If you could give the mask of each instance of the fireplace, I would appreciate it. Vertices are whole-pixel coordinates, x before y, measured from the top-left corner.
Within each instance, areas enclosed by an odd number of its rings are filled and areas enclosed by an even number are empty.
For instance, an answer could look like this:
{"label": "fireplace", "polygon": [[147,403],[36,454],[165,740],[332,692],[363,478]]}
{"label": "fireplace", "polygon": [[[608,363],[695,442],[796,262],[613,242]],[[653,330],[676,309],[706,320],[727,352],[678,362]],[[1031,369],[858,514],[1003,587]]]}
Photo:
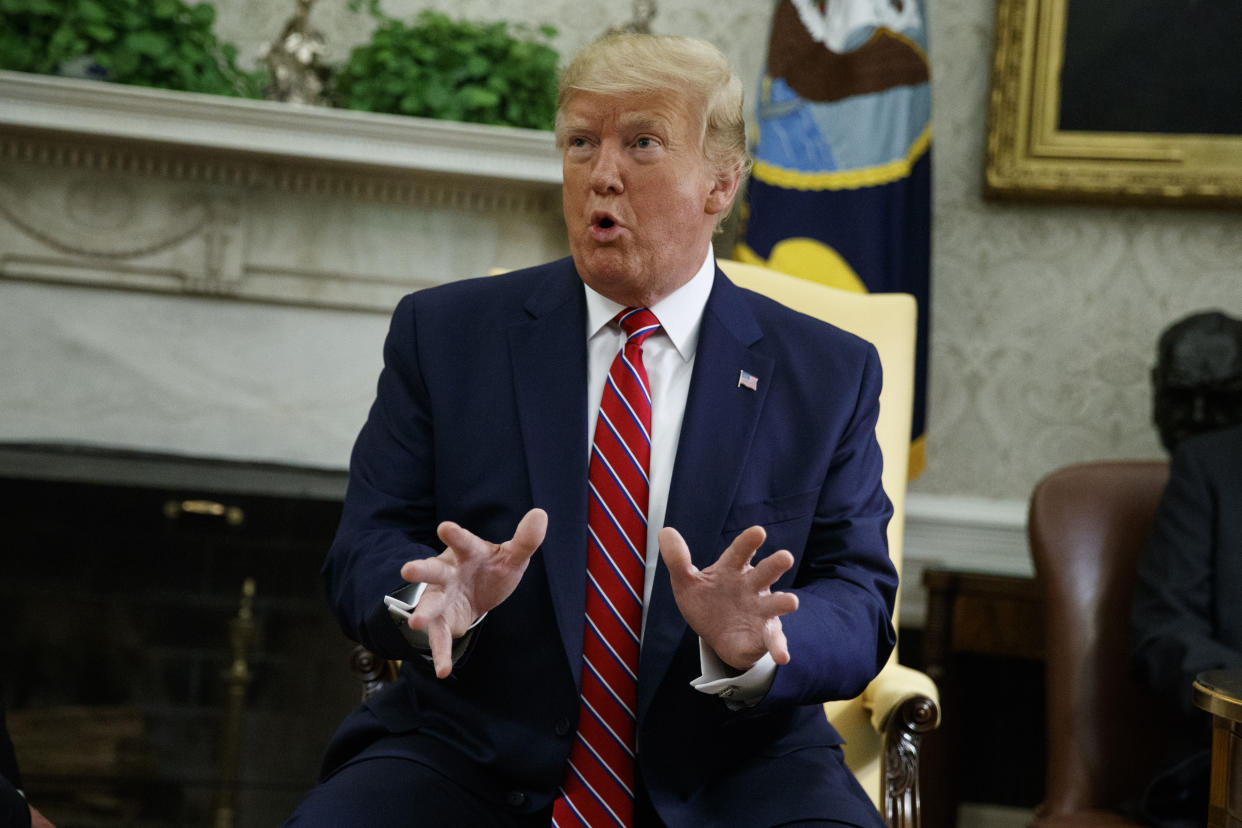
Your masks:
{"label": "fireplace", "polygon": [[[314,781],[321,753],[336,725],[358,701],[360,687],[347,668],[351,647],[325,605],[317,572],[339,517],[343,472],[123,452],[11,445],[0,448],[0,520],[5,532],[4,578],[0,581],[0,679],[28,795],[61,828],[217,826],[220,805],[233,805],[236,826],[278,825]],[[228,672],[235,654],[230,639],[247,579],[253,580],[252,641],[243,654],[248,674],[241,708],[230,713]],[[237,734],[241,749],[230,758],[225,736]]]}
{"label": "fireplace", "polygon": [[[4,541],[0,587],[0,679],[29,793],[60,828],[224,826],[216,799],[231,792],[238,826],[277,825],[314,781],[324,744],[361,692],[347,665],[351,649],[324,602],[318,572],[338,519],[349,449],[372,399],[388,317],[400,296],[417,288],[556,258],[567,253],[559,200],[560,162],[551,133],[230,99],[0,71],[0,372],[0,513]],[[248,612],[241,590],[250,578],[252,642],[236,666],[231,631]],[[248,676],[239,717],[230,713],[231,686],[223,675],[236,667]]]}

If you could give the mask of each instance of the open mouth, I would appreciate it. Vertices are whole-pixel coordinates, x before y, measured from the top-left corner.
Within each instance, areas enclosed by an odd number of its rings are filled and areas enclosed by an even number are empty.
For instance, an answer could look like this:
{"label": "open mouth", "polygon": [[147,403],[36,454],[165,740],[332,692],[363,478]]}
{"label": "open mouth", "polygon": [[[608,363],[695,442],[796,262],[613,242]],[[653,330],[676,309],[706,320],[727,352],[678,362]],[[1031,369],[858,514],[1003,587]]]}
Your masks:
{"label": "open mouth", "polygon": [[609,230],[618,226],[617,220],[609,213],[603,210],[597,210],[592,212],[590,219],[592,227],[603,230]]}
{"label": "open mouth", "polygon": [[625,230],[615,217],[605,211],[599,210],[592,213],[590,217],[590,235],[596,242],[606,244],[616,241]]}

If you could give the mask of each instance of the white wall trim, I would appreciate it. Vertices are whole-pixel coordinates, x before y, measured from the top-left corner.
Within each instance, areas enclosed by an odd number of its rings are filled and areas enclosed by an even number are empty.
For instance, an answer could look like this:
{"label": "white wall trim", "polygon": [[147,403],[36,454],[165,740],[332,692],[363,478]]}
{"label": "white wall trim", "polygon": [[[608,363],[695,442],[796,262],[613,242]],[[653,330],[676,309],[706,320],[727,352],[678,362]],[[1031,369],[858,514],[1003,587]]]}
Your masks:
{"label": "white wall trim", "polygon": [[1034,575],[1026,535],[1027,503],[1020,501],[910,493],[907,497],[902,591],[901,622],[904,626],[922,627],[926,616],[926,597],[922,583],[923,571],[930,568],[951,569],[1024,577]]}

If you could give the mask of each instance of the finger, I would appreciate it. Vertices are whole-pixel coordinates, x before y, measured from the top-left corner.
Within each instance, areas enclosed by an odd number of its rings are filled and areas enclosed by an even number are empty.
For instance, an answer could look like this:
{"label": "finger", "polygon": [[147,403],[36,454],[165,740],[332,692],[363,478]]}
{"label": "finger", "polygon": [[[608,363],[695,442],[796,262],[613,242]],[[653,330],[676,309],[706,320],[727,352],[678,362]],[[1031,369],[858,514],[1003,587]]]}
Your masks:
{"label": "finger", "polygon": [[433,664],[437,677],[442,679],[448,677],[452,670],[452,661],[451,656],[452,640],[447,623],[443,619],[439,619],[428,628],[427,632],[433,659]]}
{"label": "finger", "polygon": [[778,619],[771,619],[764,627],[764,638],[765,644],[774,661],[779,665],[789,664],[790,658],[786,636],[784,634],[782,625]]}
{"label": "finger", "polygon": [[455,568],[437,556],[432,558],[418,559],[408,561],[402,566],[400,573],[402,578],[412,583],[426,582],[424,583],[447,584]]}
{"label": "finger", "polygon": [[657,539],[661,557],[669,571],[671,580],[675,583],[681,583],[699,572],[692,562],[689,548],[685,541],[677,530],[671,527],[664,527],[658,534]]}
{"label": "finger", "polygon": [[490,545],[469,531],[452,521],[443,521],[437,528],[437,535],[449,550],[456,549],[468,553]]}
{"label": "finger", "polygon": [[793,566],[794,560],[793,555],[786,550],[779,550],[756,563],[750,576],[755,582],[760,583],[765,587],[769,587],[774,583]]}
{"label": "finger", "polygon": [[533,508],[524,515],[515,530],[513,537],[505,546],[505,550],[513,564],[519,564],[530,558],[544,540],[548,522],[548,517],[544,510],[537,508]]}
{"label": "finger", "polygon": [[799,600],[796,594],[788,592],[775,592],[761,597],[757,606],[757,610],[761,615],[773,618],[793,612],[799,607]]}
{"label": "finger", "polygon": [[424,591],[416,606],[409,616],[408,623],[411,629],[428,632],[433,621],[442,615],[444,591],[439,585],[433,585]]}
{"label": "finger", "polygon": [[766,537],[766,532],[762,526],[755,525],[743,530],[721,554],[718,562],[722,567],[739,571],[744,570],[757,550],[762,544]]}

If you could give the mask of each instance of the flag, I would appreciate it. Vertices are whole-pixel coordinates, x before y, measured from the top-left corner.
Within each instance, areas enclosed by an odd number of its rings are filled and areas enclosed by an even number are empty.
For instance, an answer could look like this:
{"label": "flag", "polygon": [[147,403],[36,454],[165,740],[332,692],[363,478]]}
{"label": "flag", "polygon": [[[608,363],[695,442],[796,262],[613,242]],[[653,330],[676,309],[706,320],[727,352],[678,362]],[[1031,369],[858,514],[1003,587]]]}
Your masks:
{"label": "flag", "polygon": [[772,18],[766,68],[758,98],[752,149],[755,161],[742,211],[744,227],[734,257],[837,287],[863,292],[909,292],[919,304],[910,478],[924,469],[930,265],[931,93],[924,0],[780,0]]}

